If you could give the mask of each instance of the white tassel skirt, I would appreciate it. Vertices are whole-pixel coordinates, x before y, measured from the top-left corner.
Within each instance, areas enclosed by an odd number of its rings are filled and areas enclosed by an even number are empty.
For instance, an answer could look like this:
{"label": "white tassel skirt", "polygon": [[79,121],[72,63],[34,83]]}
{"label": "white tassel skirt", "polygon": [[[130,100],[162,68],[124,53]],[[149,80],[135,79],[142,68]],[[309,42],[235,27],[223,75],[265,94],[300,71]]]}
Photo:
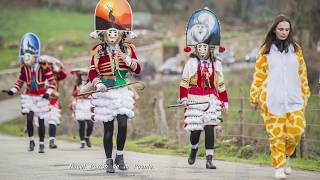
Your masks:
{"label": "white tassel skirt", "polygon": [[37,118],[44,119],[46,115],[49,111],[50,110],[49,105],[49,100],[45,99],[40,96],[32,96],[24,94],[22,94],[21,97],[21,104],[22,110],[20,111],[24,114],[26,114],[32,111],[33,113],[34,111],[34,116]]}
{"label": "white tassel skirt", "polygon": [[91,102],[94,107],[94,119],[97,121],[101,121],[106,122],[114,120],[117,115],[127,115],[128,119],[132,119],[134,116],[134,93],[127,88],[128,87],[122,87],[124,88],[113,89],[106,92],[101,92],[92,94],[93,98]]}
{"label": "white tassel skirt", "polygon": [[218,98],[214,95],[206,96],[202,96],[189,94],[188,97],[188,103],[190,104],[194,103],[209,102],[209,105],[208,103],[202,104],[189,105],[189,106],[186,110],[184,115],[185,119],[184,121],[185,125],[185,130],[190,131],[199,130],[203,130],[204,126],[209,125],[219,125],[221,122],[220,118],[222,113],[221,101],[217,99]]}

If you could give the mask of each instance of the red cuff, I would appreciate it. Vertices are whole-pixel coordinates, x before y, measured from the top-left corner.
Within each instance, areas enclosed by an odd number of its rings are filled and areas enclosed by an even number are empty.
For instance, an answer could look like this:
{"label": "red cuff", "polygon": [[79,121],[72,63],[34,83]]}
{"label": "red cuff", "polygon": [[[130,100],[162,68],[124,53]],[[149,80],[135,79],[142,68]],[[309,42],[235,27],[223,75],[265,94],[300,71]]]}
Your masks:
{"label": "red cuff", "polygon": [[133,72],[137,74],[139,74],[141,71],[141,67],[139,63],[137,61],[137,66],[135,70]]}
{"label": "red cuff", "polygon": [[187,98],[188,96],[188,89],[184,87],[180,86],[180,99]]}
{"label": "red cuff", "polygon": [[228,102],[228,95],[226,90],[220,93],[218,93],[219,97],[220,100],[224,102]]}
{"label": "red cuff", "polygon": [[67,76],[67,75],[64,68],[61,67],[58,73],[58,76],[57,81],[61,81],[64,80]]}

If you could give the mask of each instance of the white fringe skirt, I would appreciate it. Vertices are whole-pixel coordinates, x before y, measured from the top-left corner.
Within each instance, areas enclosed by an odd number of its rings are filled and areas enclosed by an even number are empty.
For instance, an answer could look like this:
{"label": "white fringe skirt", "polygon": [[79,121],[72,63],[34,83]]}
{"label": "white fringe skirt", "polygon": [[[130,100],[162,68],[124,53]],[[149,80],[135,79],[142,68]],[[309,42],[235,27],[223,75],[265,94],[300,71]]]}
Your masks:
{"label": "white fringe skirt", "polygon": [[203,130],[204,126],[209,125],[219,125],[221,122],[220,118],[222,113],[221,101],[217,99],[218,98],[214,95],[206,96],[202,96],[189,94],[188,97],[188,103],[192,104],[193,103],[209,102],[209,104],[207,103],[203,104],[189,105],[184,114],[185,118],[184,123],[185,121],[185,130],[190,131],[199,130]]}
{"label": "white fringe skirt", "polygon": [[57,107],[53,105],[50,105],[50,110],[47,114],[45,118],[46,124],[50,124],[59,125],[60,123],[61,114],[61,110]]}
{"label": "white fringe skirt", "polygon": [[49,111],[50,110],[49,105],[49,100],[45,99],[40,96],[32,96],[24,94],[22,94],[21,97],[21,104],[22,110],[20,111],[24,114],[26,114],[32,111],[33,112],[35,117],[38,118],[44,119],[46,115]]}
{"label": "white fringe skirt", "polygon": [[90,99],[78,98],[80,99],[77,99],[73,102],[74,106],[74,111],[73,115],[74,119],[78,121],[91,120],[91,116],[94,114],[91,111],[91,107],[93,107]]}
{"label": "white fringe skirt", "polygon": [[94,119],[98,121],[101,121],[106,122],[114,120],[117,115],[127,115],[128,119],[132,119],[134,116],[134,95],[127,87],[123,87],[123,88],[114,89],[107,92],[101,92],[92,94],[93,98],[91,102],[94,107]]}

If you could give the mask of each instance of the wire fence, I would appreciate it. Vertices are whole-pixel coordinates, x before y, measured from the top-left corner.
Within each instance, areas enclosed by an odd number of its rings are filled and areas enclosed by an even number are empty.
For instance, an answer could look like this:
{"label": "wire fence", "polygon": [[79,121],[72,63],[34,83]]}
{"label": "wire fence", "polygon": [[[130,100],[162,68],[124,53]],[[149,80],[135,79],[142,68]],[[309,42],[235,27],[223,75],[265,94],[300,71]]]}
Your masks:
{"label": "wire fence", "polygon": [[[269,147],[268,138],[262,118],[260,114],[260,110],[254,111],[250,108],[249,98],[244,95],[244,92],[241,87],[240,97],[235,97],[229,98],[229,109],[228,114],[224,119],[222,129],[216,132],[216,138],[222,141],[234,138],[240,146],[245,146],[245,145],[254,143],[254,147],[259,145],[258,149],[262,151],[269,151]],[[305,111],[306,124],[306,128],[300,143],[298,148],[297,146],[297,152],[301,157],[305,157],[311,155],[320,155],[320,123],[319,119],[320,115],[320,99],[319,95],[311,95],[309,101],[308,106]],[[181,121],[184,117],[183,111],[176,109],[173,111],[175,112],[167,113],[168,119],[179,119]],[[180,128],[170,129],[176,133],[177,140],[181,140],[180,135],[186,135],[184,131],[181,123],[176,123],[177,124],[168,125],[172,127],[176,126],[180,126]]]}

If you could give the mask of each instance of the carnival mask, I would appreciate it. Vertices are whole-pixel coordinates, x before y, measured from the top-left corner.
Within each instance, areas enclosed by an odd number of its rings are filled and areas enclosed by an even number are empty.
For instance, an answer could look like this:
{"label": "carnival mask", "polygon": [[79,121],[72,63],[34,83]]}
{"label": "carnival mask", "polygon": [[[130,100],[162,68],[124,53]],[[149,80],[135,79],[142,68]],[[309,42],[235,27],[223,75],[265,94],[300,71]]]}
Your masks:
{"label": "carnival mask", "polygon": [[202,60],[204,60],[208,58],[209,56],[209,45],[207,44],[201,43],[196,45],[196,50],[198,57]]}
{"label": "carnival mask", "polygon": [[117,42],[118,44],[118,42],[120,38],[119,32],[118,30],[114,28],[111,28],[107,30],[104,34],[104,41],[108,43],[108,44],[115,45]]}
{"label": "carnival mask", "polygon": [[36,59],[35,55],[33,55],[29,53],[25,53],[23,57],[24,63],[29,66],[31,66],[36,63]]}

